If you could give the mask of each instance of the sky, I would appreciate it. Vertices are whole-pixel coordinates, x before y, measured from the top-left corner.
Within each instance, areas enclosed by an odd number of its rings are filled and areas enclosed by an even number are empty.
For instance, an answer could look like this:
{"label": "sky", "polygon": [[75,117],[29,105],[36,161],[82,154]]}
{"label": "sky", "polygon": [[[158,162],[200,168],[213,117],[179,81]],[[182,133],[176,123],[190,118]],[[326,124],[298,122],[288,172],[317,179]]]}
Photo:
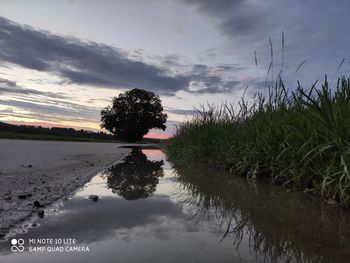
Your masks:
{"label": "sky", "polygon": [[[174,132],[176,125],[191,118],[195,109],[207,104],[219,104],[225,102],[237,104],[247,87],[249,96],[267,86],[267,79],[274,78],[282,68],[284,81],[288,89],[294,90],[299,80],[305,88],[326,75],[334,85],[338,76],[350,74],[350,37],[348,33],[350,2],[346,0],[329,1],[323,0],[294,1],[280,0],[222,0],[218,1],[204,0],[67,0],[45,1],[33,0],[19,1],[2,0],[0,4],[0,121],[48,126],[59,126],[99,130],[101,109],[109,105],[113,96],[134,88],[146,89],[158,94],[169,117],[166,131],[151,130],[149,136],[166,137]],[[273,55],[271,59],[270,38],[272,43]],[[284,47],[282,50],[282,31],[284,35]],[[273,70],[268,72],[271,61]],[[254,51],[258,62],[256,68]]]}

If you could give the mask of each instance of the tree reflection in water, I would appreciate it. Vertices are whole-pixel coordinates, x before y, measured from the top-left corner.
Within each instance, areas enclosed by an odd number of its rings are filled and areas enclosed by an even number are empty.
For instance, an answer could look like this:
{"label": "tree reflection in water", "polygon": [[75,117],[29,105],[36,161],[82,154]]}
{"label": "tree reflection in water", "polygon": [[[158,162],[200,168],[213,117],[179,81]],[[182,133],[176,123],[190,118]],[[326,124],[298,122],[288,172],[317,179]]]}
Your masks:
{"label": "tree reflection in water", "polygon": [[349,211],[344,211],[340,208],[330,206],[301,193],[289,193],[284,189],[273,186],[247,183],[244,179],[213,170],[205,169],[190,168],[186,165],[182,166],[176,165],[177,177],[184,191],[185,203],[194,210],[195,217],[218,223],[224,233],[222,239],[230,239],[239,250],[242,239],[248,239],[250,251],[261,261],[268,262],[298,262],[303,263],[350,262],[350,216]]}
{"label": "tree reflection in water", "polygon": [[159,182],[158,178],[164,175],[163,167],[164,161],[152,161],[148,160],[146,155],[142,153],[141,148],[133,148],[131,154],[124,158],[124,162],[113,166],[107,171],[107,186],[115,193],[128,200],[144,199],[151,196],[156,191],[156,187]]}

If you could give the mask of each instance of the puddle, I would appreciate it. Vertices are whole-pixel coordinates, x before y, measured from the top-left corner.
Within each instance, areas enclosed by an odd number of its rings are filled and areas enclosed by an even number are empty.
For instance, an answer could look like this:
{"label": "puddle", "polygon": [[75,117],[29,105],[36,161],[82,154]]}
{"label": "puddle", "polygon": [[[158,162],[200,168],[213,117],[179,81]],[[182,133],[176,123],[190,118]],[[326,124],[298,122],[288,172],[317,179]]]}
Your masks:
{"label": "puddle", "polygon": [[[350,214],[341,209],[328,206],[301,193],[289,193],[276,187],[249,184],[243,178],[222,178],[228,175],[214,170],[185,167],[177,167],[173,169],[163,152],[155,148],[142,148],[134,147],[130,155],[125,158],[125,162],[117,164],[105,172],[97,175],[71,198],[47,210],[47,216],[34,222],[38,226],[28,229],[26,233],[17,233],[14,238],[23,240],[48,238],[60,239],[69,243],[71,239],[77,239],[75,246],[88,247],[89,251],[61,252],[28,252],[29,244],[25,244],[24,252],[11,253],[9,241],[0,243],[0,262],[27,262],[87,262],[248,262],[350,262]],[[99,195],[97,202],[88,198],[92,195]]]}

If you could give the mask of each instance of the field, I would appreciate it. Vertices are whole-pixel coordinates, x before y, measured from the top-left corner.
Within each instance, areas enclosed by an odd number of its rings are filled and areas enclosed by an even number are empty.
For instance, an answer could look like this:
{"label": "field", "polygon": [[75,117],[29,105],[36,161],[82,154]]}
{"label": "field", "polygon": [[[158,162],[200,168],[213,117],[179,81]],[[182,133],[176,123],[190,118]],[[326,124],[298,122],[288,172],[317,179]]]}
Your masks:
{"label": "field", "polygon": [[37,140],[58,141],[70,141],[91,142],[108,142],[112,143],[117,141],[107,140],[103,140],[84,138],[75,137],[63,136],[50,135],[36,134],[30,134],[20,133],[6,132],[0,131],[0,139],[12,139],[33,140]]}

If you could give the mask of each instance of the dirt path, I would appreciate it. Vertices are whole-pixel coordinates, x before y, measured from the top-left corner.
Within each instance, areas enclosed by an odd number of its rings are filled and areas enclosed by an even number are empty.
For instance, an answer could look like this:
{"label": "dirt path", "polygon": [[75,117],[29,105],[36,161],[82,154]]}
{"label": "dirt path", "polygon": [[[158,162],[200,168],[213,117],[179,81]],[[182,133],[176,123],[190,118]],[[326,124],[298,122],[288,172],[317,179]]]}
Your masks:
{"label": "dirt path", "polygon": [[[130,149],[122,148],[118,148],[123,144],[111,143],[60,142],[46,141],[4,140],[0,139],[0,239],[18,224],[35,213],[37,214],[42,208],[59,200],[66,198],[87,182],[91,177],[109,165],[122,160],[124,156],[130,152]],[[40,207],[33,207],[34,203],[37,205],[40,204]]]}

